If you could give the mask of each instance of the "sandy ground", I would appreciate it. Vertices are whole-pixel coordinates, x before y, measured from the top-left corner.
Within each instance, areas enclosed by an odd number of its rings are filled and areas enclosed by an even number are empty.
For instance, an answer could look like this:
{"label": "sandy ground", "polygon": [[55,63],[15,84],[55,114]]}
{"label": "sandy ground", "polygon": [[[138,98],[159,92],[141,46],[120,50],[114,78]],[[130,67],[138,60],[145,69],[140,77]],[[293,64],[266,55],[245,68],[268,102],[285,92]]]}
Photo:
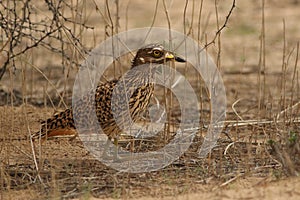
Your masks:
{"label": "sandy ground", "polygon": [[[276,200],[281,200],[286,199],[297,200],[300,198],[300,194],[299,190],[300,186],[300,178],[289,178],[287,179],[274,181],[266,183],[265,178],[257,178],[253,179],[249,178],[238,178],[226,186],[218,187],[212,185],[202,186],[199,187],[197,192],[189,193],[178,195],[174,195],[162,197],[152,197],[146,196],[137,198],[133,198],[139,200],[152,200],[157,199],[168,200],[175,199],[180,200],[203,199],[237,199],[253,199]],[[33,191],[14,191],[8,195],[4,195],[2,199],[7,199],[11,198],[16,200],[23,199],[31,198],[33,194]],[[101,199],[110,200],[117,199],[115,198],[95,198],[89,195],[86,195],[79,199],[84,199],[97,200]],[[132,199],[127,197],[123,198],[124,199]],[[76,198],[75,200],[80,200]]]}
{"label": "sandy ground", "polygon": [[256,179],[251,181],[247,180],[238,180],[234,183],[230,184],[230,186],[213,188],[212,191],[208,191],[199,189],[199,192],[194,193],[168,197],[161,198],[145,197],[135,199],[137,200],[145,200],[162,199],[167,200],[176,199],[180,200],[203,199],[255,199],[274,200],[287,199],[296,200],[300,198],[300,194],[299,190],[300,186],[300,178],[291,178],[289,179],[272,182],[267,184],[262,180]]}

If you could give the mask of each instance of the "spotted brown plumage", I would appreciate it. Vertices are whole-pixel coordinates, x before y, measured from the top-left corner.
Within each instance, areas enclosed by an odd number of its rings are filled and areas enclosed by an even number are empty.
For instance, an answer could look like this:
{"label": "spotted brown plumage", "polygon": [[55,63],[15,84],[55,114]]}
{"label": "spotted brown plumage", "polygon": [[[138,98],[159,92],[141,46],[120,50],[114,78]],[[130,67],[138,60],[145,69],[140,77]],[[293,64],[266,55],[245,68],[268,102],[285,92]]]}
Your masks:
{"label": "spotted brown plumage", "polygon": [[[168,61],[174,60],[180,62],[185,62],[184,59],[177,57],[172,53],[164,49],[163,45],[157,44],[152,44],[138,50],[132,62],[131,70],[121,79],[113,80],[103,83],[98,84],[95,93],[92,93],[81,99],[75,104],[78,108],[70,108],[65,110],[42,122],[40,131],[39,131],[32,135],[32,139],[40,138],[43,140],[50,138],[56,137],[77,136],[73,113],[73,109],[80,112],[86,112],[91,104],[88,103],[89,95],[95,95],[95,105],[95,109],[98,122],[105,134],[111,139],[116,139],[122,130],[116,123],[112,110],[112,102],[113,92],[115,92],[115,100],[120,107],[124,107],[128,106],[132,121],[136,121],[139,117],[140,114],[146,110],[154,90],[154,84],[150,82],[154,75],[156,67]],[[126,92],[121,90],[125,88],[129,89],[130,98],[126,102]],[[89,113],[84,113],[84,117],[80,117],[81,120],[89,120]],[[80,121],[79,124],[89,124],[84,121]],[[121,80],[124,85],[117,83]],[[140,68],[140,65],[145,66]]]}

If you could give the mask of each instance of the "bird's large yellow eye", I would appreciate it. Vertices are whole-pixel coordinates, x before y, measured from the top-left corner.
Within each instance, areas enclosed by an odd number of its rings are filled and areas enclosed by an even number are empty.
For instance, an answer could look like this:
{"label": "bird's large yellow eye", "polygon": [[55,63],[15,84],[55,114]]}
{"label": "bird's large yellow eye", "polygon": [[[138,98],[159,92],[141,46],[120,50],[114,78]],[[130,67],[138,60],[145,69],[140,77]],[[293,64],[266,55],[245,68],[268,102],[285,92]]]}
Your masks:
{"label": "bird's large yellow eye", "polygon": [[153,53],[153,56],[157,58],[162,56],[162,52],[158,50],[153,50],[152,55]]}

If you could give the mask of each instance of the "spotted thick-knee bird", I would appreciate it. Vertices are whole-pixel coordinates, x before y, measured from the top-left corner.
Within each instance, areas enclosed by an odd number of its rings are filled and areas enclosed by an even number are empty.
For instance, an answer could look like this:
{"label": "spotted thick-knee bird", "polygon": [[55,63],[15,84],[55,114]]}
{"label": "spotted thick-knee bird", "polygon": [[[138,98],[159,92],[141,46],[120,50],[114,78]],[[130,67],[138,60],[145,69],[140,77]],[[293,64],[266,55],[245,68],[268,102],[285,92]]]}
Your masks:
{"label": "spotted thick-knee bird", "polygon": [[[155,71],[160,65],[169,61],[185,62],[185,60],[177,56],[173,53],[164,49],[163,45],[157,44],[150,44],[138,50],[132,62],[131,71],[130,69],[123,81],[126,88],[134,88],[127,102],[130,116],[133,122],[137,120],[144,111],[146,110],[154,91],[154,83],[149,80],[150,78],[154,78]],[[95,95],[95,110],[98,122],[102,129],[109,139],[116,139],[122,131],[116,122],[114,114],[112,111],[112,101],[113,95],[116,97],[114,101],[120,101],[120,104],[125,102],[124,92],[121,91],[122,87],[116,88],[120,79],[116,79],[103,83],[98,84],[95,91],[89,95]],[[88,98],[81,99],[78,103],[74,104],[79,108],[69,108],[42,122],[40,131],[37,132],[32,135],[32,139],[40,138],[43,140],[50,138],[57,137],[77,136],[74,120],[74,115],[73,110],[86,111],[90,103],[83,101]],[[83,118],[83,120],[89,120],[88,116]],[[141,68],[137,66],[144,66]]]}

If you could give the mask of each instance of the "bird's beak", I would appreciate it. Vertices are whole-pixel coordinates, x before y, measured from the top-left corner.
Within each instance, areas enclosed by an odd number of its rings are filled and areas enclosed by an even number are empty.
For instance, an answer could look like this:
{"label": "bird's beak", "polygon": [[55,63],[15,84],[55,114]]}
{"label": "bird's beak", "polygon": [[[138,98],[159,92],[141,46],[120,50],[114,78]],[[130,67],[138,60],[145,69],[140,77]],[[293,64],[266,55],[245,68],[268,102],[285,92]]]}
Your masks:
{"label": "bird's beak", "polygon": [[187,62],[182,58],[177,56],[173,56],[175,55],[169,52],[168,51],[165,55],[165,58],[168,59],[172,60],[173,59],[178,62]]}
{"label": "bird's beak", "polygon": [[180,57],[176,56],[175,57],[175,61],[180,62],[186,62],[186,60]]}

